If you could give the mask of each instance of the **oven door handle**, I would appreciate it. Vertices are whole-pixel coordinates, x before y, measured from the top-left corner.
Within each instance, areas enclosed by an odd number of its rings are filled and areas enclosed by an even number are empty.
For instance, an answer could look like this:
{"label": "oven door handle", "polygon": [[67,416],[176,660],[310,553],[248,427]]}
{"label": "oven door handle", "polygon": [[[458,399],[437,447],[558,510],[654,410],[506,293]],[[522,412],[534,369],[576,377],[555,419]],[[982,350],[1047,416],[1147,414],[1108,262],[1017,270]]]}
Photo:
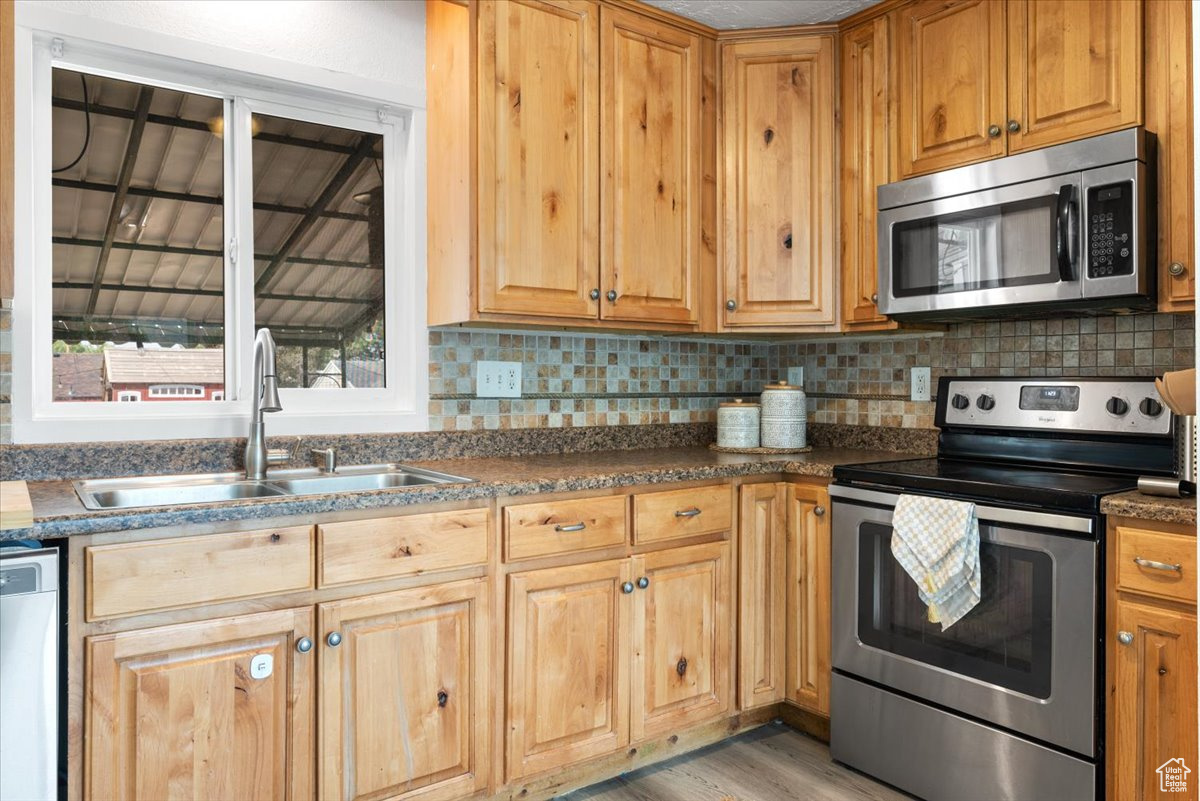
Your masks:
{"label": "oven door handle", "polygon": [[1061,281],[1071,281],[1075,279],[1080,241],[1078,215],[1077,188],[1075,184],[1064,184],[1058,192],[1056,219],[1056,248],[1058,265]]}
{"label": "oven door handle", "polygon": [[[987,506],[976,504],[976,513],[978,521],[1045,528],[1090,534],[1094,532],[1094,522],[1091,518],[1043,512]],[[876,504],[893,508],[900,494],[883,492],[833,484],[829,488],[829,495],[834,498]]]}

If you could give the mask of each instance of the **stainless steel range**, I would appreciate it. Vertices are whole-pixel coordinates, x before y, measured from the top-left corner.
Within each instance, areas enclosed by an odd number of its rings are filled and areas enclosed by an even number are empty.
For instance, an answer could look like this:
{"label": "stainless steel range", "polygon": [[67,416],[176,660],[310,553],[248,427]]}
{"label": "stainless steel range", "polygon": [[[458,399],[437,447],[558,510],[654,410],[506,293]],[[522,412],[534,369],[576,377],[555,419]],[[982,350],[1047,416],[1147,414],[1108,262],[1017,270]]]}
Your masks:
{"label": "stainless steel range", "polygon": [[[835,759],[930,801],[1102,799],[1104,523],[1098,509],[1102,496],[1135,488],[1138,474],[1171,474],[1173,424],[1150,379],[1004,378],[941,378],[935,419],[940,430],[938,458],[839,467],[834,471],[832,569],[833,662],[831,751]],[[975,501],[980,528],[981,602],[946,631],[929,622],[915,585],[890,552],[892,510],[902,493]]]}

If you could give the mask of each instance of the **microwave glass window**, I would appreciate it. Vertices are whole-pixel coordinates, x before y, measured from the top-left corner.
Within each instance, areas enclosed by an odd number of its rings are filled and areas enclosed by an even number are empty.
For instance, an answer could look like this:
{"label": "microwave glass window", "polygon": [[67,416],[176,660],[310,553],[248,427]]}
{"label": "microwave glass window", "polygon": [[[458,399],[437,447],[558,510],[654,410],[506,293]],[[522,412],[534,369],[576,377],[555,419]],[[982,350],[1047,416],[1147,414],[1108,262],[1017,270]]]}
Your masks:
{"label": "microwave glass window", "polygon": [[991,288],[1050,283],[1059,281],[1055,236],[1056,197],[1051,196],[899,223],[893,226],[893,292],[898,297],[949,293]]}

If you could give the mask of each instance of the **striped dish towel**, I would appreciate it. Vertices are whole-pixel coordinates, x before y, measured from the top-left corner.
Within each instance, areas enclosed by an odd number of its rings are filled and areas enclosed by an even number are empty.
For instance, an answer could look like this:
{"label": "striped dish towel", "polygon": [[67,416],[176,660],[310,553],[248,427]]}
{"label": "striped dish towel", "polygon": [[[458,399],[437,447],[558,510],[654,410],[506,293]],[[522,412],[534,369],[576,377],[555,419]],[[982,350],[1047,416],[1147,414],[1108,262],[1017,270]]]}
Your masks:
{"label": "striped dish towel", "polygon": [[894,556],[917,585],[921,600],[927,605],[929,622],[940,623],[943,632],[968,613],[979,602],[981,595],[979,549],[979,529],[974,503],[906,494],[899,497],[894,511],[891,550]]}

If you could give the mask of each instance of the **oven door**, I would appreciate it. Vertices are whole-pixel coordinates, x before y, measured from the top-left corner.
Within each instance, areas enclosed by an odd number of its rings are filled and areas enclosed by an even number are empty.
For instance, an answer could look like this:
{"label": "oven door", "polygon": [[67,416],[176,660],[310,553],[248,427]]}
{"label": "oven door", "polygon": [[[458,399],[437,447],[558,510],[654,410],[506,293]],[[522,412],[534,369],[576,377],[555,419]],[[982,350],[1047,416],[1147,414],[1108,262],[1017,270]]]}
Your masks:
{"label": "oven door", "polygon": [[928,621],[926,608],[919,598],[915,584],[891,554],[892,514],[897,495],[834,485],[832,563],[833,667],[841,671],[1089,757],[1096,752],[1097,608],[1098,546],[1089,537],[1093,519],[978,506],[982,600],[973,610],[946,631]]}
{"label": "oven door", "polygon": [[890,315],[968,310],[1004,305],[1077,301],[1084,297],[1079,268],[1082,237],[1080,226],[1082,173],[1068,174],[878,211],[880,312]]}

